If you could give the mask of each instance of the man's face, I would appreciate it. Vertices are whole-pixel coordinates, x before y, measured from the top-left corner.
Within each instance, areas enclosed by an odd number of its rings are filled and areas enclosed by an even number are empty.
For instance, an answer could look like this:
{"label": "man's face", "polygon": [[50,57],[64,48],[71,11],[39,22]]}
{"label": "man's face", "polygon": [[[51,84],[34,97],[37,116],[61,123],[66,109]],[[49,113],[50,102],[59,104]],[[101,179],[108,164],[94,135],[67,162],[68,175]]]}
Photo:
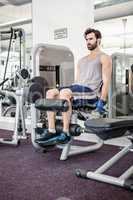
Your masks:
{"label": "man's face", "polygon": [[94,33],[90,33],[86,35],[86,42],[88,50],[95,50],[93,49],[97,48],[98,44],[98,39],[96,38]]}

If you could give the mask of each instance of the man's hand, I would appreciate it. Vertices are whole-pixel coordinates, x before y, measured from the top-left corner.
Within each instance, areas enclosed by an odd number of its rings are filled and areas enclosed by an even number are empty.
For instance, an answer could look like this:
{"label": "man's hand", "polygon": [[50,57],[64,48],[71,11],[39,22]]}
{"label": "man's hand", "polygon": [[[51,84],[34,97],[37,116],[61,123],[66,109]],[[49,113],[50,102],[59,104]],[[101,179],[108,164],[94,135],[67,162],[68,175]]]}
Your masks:
{"label": "man's hand", "polygon": [[96,109],[92,111],[90,116],[89,119],[93,119],[102,118],[106,115],[106,111],[104,107],[106,103],[104,100],[100,99],[96,102]]}
{"label": "man's hand", "polygon": [[101,114],[103,114],[105,112],[105,108],[104,107],[106,103],[107,102],[101,99],[99,99],[96,103],[96,111],[100,113]]}

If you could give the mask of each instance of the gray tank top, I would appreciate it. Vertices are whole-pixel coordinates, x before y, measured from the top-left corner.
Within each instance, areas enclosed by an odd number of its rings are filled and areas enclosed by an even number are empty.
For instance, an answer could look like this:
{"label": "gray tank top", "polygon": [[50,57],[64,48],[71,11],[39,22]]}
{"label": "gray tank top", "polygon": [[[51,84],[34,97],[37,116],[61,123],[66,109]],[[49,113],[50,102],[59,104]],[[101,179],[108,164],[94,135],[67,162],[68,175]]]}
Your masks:
{"label": "gray tank top", "polygon": [[76,84],[82,84],[80,85],[86,86],[92,89],[93,90],[99,90],[100,86],[101,88],[102,80],[102,66],[100,60],[101,54],[102,54],[104,53],[100,53],[95,59],[88,58],[88,56],[83,57],[81,60],[79,60],[80,73],[79,82]]}

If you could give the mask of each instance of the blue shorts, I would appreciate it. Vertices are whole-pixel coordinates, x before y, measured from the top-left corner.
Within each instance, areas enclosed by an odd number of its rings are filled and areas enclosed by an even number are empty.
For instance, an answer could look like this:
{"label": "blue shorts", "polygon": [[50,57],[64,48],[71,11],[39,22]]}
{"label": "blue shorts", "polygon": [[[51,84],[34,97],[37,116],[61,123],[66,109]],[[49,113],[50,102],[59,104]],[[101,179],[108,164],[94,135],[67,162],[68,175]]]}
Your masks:
{"label": "blue shorts", "polygon": [[[66,89],[68,88],[69,89],[73,92],[72,93],[76,93],[75,94],[76,95],[78,95],[78,99],[77,96],[74,96],[74,94],[73,95],[72,104],[74,107],[78,107],[78,106],[90,104],[95,104],[97,100],[97,97],[95,93],[91,88],[77,84],[73,84],[73,85],[62,87],[59,88],[59,90]],[[87,98],[90,97],[91,97],[92,95],[92,98]]]}

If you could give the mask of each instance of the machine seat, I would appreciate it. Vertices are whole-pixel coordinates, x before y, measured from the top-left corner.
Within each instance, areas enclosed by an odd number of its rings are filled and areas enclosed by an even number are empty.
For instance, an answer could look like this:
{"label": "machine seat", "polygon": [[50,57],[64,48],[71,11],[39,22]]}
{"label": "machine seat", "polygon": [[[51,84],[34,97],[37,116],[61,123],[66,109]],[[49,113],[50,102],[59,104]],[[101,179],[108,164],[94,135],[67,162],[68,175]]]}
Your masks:
{"label": "machine seat", "polygon": [[93,98],[95,97],[91,97],[85,98],[87,97],[82,95],[80,99],[72,99],[72,109],[75,110],[86,110],[84,111],[90,110],[94,110],[96,107],[96,103],[98,99],[97,97]]}
{"label": "machine seat", "polygon": [[90,103],[88,104],[82,104],[76,105],[72,105],[72,109],[75,110],[84,110],[84,111],[88,110],[92,110],[96,109],[96,104],[92,104]]}
{"label": "machine seat", "polygon": [[98,119],[91,119],[86,121],[85,124],[85,131],[89,133],[93,133],[97,135],[102,139],[104,140],[113,138],[122,136],[124,135],[126,131],[133,131],[133,119],[129,118],[119,118],[113,119],[105,118],[102,118]]}

